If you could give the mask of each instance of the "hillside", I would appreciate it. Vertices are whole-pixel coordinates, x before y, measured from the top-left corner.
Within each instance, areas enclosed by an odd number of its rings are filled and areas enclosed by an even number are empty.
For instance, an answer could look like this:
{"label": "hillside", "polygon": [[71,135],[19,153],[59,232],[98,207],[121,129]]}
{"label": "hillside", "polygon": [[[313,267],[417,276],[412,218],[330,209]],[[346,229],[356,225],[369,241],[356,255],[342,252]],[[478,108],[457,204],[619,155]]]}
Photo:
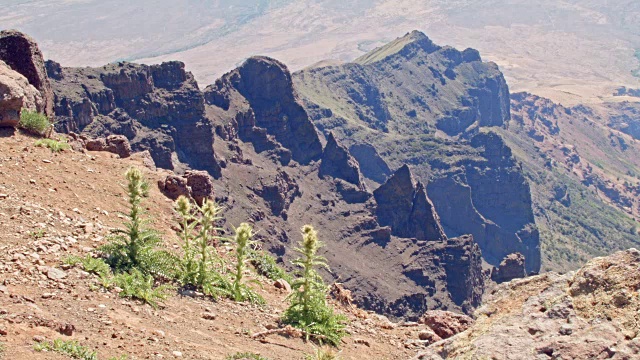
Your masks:
{"label": "hillside", "polygon": [[[176,358],[175,351],[188,359],[222,359],[237,352],[255,352],[271,359],[300,359],[314,351],[314,346],[300,339],[272,336],[263,341],[252,339],[251,335],[277,323],[278,316],[286,307],[286,291],[275,288],[269,279],[253,275],[260,283],[255,286],[267,300],[268,305],[261,307],[235,303],[227,300],[213,301],[209,299],[172,294],[160,309],[119,298],[116,290],[102,291],[97,276],[63,264],[70,255],[86,256],[105,244],[112,228],[122,227],[124,219],[120,213],[127,211],[124,173],[130,165],[141,169],[151,184],[163,179],[168,171],[148,169],[138,153],[124,160],[109,152],[65,151],[56,155],[48,149],[34,146],[34,138],[2,129],[0,145],[0,233],[0,277],[2,281],[0,288],[1,309],[0,324],[5,359],[64,359],[54,353],[36,353],[33,348],[34,339],[74,339],[100,353],[101,359],[126,354],[132,359],[155,358]],[[409,339],[417,339],[418,327],[391,329],[383,318],[357,310],[343,308],[351,320],[350,330],[353,334],[341,348],[344,359],[378,358],[383,359],[407,359],[414,351],[398,345]],[[180,243],[175,230],[177,224],[172,201],[152,185],[150,196],[143,202],[155,227],[160,231],[167,247],[177,250]],[[69,337],[60,333],[60,325],[73,328]],[[238,224],[230,214],[227,221]],[[357,343],[357,338],[370,344]]]}

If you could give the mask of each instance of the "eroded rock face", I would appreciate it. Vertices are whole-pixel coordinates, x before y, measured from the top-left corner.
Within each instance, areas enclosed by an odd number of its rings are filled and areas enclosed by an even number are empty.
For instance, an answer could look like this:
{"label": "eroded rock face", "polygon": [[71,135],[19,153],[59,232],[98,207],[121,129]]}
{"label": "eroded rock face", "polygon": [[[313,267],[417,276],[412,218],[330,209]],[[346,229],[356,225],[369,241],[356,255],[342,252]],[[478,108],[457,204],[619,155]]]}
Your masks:
{"label": "eroded rock face", "polygon": [[491,279],[497,283],[501,283],[513,280],[513,279],[522,278],[526,276],[525,263],[525,259],[523,255],[519,253],[514,253],[506,256],[502,261],[498,267],[494,267],[491,274]]}
{"label": "eroded rock face", "polygon": [[4,61],[10,68],[24,76],[28,81],[32,85],[40,92],[42,101],[37,110],[45,114],[51,119],[54,115],[54,97],[51,85],[45,69],[45,63],[41,52],[35,41],[27,35],[15,30],[5,30],[0,32],[0,60]]}
{"label": "eroded rock face", "polygon": [[267,177],[260,181],[260,186],[254,189],[253,189],[256,194],[264,199],[269,205],[273,214],[277,216],[283,216],[286,220],[287,216],[286,212],[294,199],[300,195],[298,186],[292,177],[287,172],[280,170],[273,176]]}
{"label": "eroded rock face", "polygon": [[388,177],[392,175],[392,171],[384,160],[378,153],[375,147],[370,144],[362,143],[360,144],[355,144],[349,147],[349,151],[358,162],[360,166],[361,171],[364,176],[378,183],[384,183]]}
{"label": "eroded rock face", "polygon": [[192,74],[184,69],[184,63],[170,62],[152,66],[127,63],[110,64],[99,68],[67,68],[48,60],[47,69],[52,80],[55,96],[55,111],[58,122],[56,129],[63,132],[75,131],[94,137],[105,137],[109,135],[123,135],[129,140],[134,151],[149,150],[157,166],[168,169],[182,170],[186,167],[205,170],[215,177],[220,176],[220,168],[213,151],[213,128],[205,115],[204,98]]}
{"label": "eroded rock face", "polygon": [[17,126],[20,119],[20,114],[23,108],[32,111],[42,111],[44,102],[40,92],[34,87],[28,81],[24,76],[8,67],[4,62],[0,61],[0,127],[13,127]]}
{"label": "eroded rock face", "polygon": [[455,336],[430,346],[427,352],[420,355],[415,359],[473,359],[477,358],[512,359],[635,359],[640,357],[639,327],[637,317],[640,310],[640,299],[637,295],[637,290],[640,286],[640,250],[630,249],[605,257],[593,259],[576,272],[563,275],[548,273],[502,284],[487,298],[483,306],[475,312],[476,321],[469,329]]}
{"label": "eroded rock face", "polygon": [[376,214],[381,225],[391,227],[393,235],[409,238],[415,238],[421,240],[444,240],[446,237],[439,222],[439,218],[431,202],[427,196],[425,188],[421,183],[415,184],[409,167],[405,164],[384,184],[373,192],[377,203],[377,209]]}
{"label": "eroded rock face", "polygon": [[[290,151],[292,159],[303,164],[319,159],[322,153],[322,147],[314,127],[298,99],[293,87],[291,75],[285,65],[273,59],[265,57],[252,57],[247,60],[238,68],[227,74],[205,89],[205,97],[208,104],[214,105],[226,111],[237,110],[234,118],[240,138],[244,137],[255,143],[257,151],[277,150],[278,146],[272,143],[274,140]],[[262,134],[253,127],[263,128],[266,134]],[[284,166],[288,162],[286,158],[281,159]],[[243,107],[248,110],[242,111],[237,107]],[[269,140],[269,136],[273,136],[273,140]]]}

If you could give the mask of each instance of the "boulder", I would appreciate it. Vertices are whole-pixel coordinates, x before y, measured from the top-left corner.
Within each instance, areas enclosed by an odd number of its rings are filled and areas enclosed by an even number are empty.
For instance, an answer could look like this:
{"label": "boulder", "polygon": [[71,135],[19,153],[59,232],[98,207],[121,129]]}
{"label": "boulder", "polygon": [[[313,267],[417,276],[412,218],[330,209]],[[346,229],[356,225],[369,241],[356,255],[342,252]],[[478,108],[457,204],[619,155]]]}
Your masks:
{"label": "boulder", "polygon": [[174,200],[181,196],[190,197],[191,195],[191,190],[187,183],[187,179],[183,177],[176,175],[169,175],[163,180],[159,180],[158,185],[161,192],[171,199]]}
{"label": "boulder", "polygon": [[24,76],[8,67],[4,62],[0,61],[0,127],[4,127],[8,126],[13,127],[17,126],[20,119],[20,114],[22,109],[26,109],[32,111],[41,111],[43,107],[43,99],[39,91],[33,86],[28,81]]}
{"label": "boulder", "polygon": [[213,184],[211,176],[205,171],[190,170],[185,172],[185,177],[187,181],[187,185],[191,190],[191,196],[199,205],[203,205],[204,199],[213,199]]}
{"label": "boulder", "polygon": [[42,54],[35,41],[27,35],[15,30],[5,30],[0,32],[0,60],[4,61],[10,68],[23,75],[28,81],[32,85],[40,92],[42,99],[41,106],[36,109],[51,118],[54,116],[54,98],[53,91],[46,72],[44,59]]}
{"label": "boulder", "polygon": [[131,146],[128,140],[125,136],[121,135],[109,135],[106,139],[106,151],[117,154],[122,158],[126,158],[130,156],[132,151]]}
{"label": "boulder", "polygon": [[426,312],[420,320],[420,322],[428,326],[438,336],[443,339],[449,338],[469,328],[474,322],[472,318],[466,315],[454,313],[449,311],[437,310],[431,310]]}
{"label": "boulder", "polygon": [[525,263],[525,259],[523,255],[519,253],[514,253],[506,256],[502,261],[498,267],[494,267],[491,274],[491,279],[497,283],[501,283],[505,282],[510,281],[517,278],[522,278],[526,276]]}

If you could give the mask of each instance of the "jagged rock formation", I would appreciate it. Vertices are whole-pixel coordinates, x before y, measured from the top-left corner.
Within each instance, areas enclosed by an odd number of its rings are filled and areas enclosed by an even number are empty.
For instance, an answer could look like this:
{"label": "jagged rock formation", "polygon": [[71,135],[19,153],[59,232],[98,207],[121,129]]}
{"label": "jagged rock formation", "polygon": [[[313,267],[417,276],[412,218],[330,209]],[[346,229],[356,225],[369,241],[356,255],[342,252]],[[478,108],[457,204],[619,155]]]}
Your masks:
{"label": "jagged rock formation", "polygon": [[499,266],[492,269],[491,275],[491,279],[498,284],[510,281],[514,279],[523,278],[527,275],[525,268],[525,258],[522,254],[518,253],[514,253],[506,256],[502,261]]}
{"label": "jagged rock formation", "polygon": [[128,63],[111,64],[98,68],[66,68],[48,60],[47,67],[54,88],[57,131],[72,131],[97,137],[113,134],[123,135],[128,138],[134,151],[149,150],[157,166],[168,169],[184,170],[186,164],[192,168],[206,170],[214,176],[219,176],[220,168],[215,158],[212,145],[213,139],[212,128],[204,113],[204,98],[191,73],[184,70],[184,63],[170,62],[151,66]]}
{"label": "jagged rock formation", "polygon": [[[376,203],[362,180],[357,162],[332,135],[327,134],[328,141],[323,153],[315,130],[309,132],[299,127],[298,135],[288,132],[285,120],[298,119],[308,130],[309,116],[277,116],[296,113],[301,109],[289,82],[283,81],[285,87],[266,91],[260,100],[255,97],[265,86],[255,75],[264,73],[269,78],[289,79],[286,69],[272,59],[254,58],[224,76],[205,90],[206,110],[219,139],[214,143],[216,154],[225,160],[221,181],[214,183],[216,198],[224,203],[229,218],[248,219],[265,232],[260,236],[266,248],[288,262],[294,254],[290,251],[300,237],[298,228],[307,222],[319,226],[322,240],[328,245],[324,250],[332,269],[331,275],[351,291],[355,304],[396,317],[417,319],[425,310],[439,308],[468,312],[477,306],[484,289],[480,249],[470,236],[446,240],[437,223],[437,218],[422,186],[409,183],[410,200],[407,212],[407,224],[411,224],[412,240],[392,235],[393,229],[378,222],[375,216]],[[266,118],[263,102],[270,102],[274,108]],[[303,158],[299,149],[309,148]],[[416,238],[430,238],[427,243]]]}
{"label": "jagged rock formation", "polygon": [[486,358],[499,359],[632,359],[640,357],[638,314],[640,310],[640,300],[636,294],[640,283],[640,250],[630,249],[606,257],[593,259],[576,272],[563,275],[548,273],[502,284],[487,298],[483,306],[475,312],[476,321],[469,329],[450,338],[431,345],[428,351],[415,358],[421,360]]}
{"label": "jagged rock formation", "polygon": [[336,179],[336,185],[337,189],[342,195],[344,200],[348,202],[365,202],[370,196],[363,178],[360,172],[359,165],[356,159],[352,157],[347,148],[339,144],[331,132],[327,138],[327,143],[324,149],[319,170],[319,176],[323,177],[330,176]]}
{"label": "jagged rock formation", "polygon": [[4,62],[0,61],[0,127],[14,127],[18,125],[22,109],[26,109],[30,111],[42,111],[43,107],[43,99],[40,92],[34,87],[28,81],[24,76],[8,67]]}
{"label": "jagged rock formation", "polygon": [[[424,184],[442,223],[443,231],[451,238],[471,233],[480,246],[486,260],[496,267],[507,254],[520,251],[527,259],[527,271],[536,273],[540,267],[539,236],[533,215],[530,189],[508,147],[495,135],[484,135],[482,128],[504,126],[510,118],[509,90],[503,77],[495,64],[482,62],[478,52],[472,49],[461,51],[436,45],[422,33],[412,32],[350,63],[342,65],[323,65],[306,69],[294,74],[295,86],[305,99],[304,104],[318,128],[326,134],[332,132],[339,141],[348,145],[361,164],[368,181],[379,184],[391,181],[387,165],[397,168],[409,163],[417,179]],[[378,203],[378,214],[381,224],[391,226],[394,235],[428,237],[424,231],[415,231],[421,224],[410,225],[408,212],[414,207],[411,186],[405,185],[405,193],[393,189],[388,205]]]}
{"label": "jagged rock formation", "polygon": [[35,41],[27,35],[15,30],[5,30],[0,32],[0,60],[5,62],[12,69],[21,74],[40,92],[42,99],[42,104],[36,109],[51,118],[54,116],[54,101],[52,89],[45,68],[44,60],[41,52]]}
{"label": "jagged rock formation", "polygon": [[[300,103],[294,91],[291,76],[286,66],[276,60],[265,57],[252,57],[247,60],[238,68],[227,74],[205,89],[205,97],[208,104],[214,105],[227,111],[230,109],[232,100],[241,109],[235,117],[240,137],[252,141],[259,151],[277,149],[282,152],[265,134],[254,127],[262,128],[285,148],[291,152],[291,158],[297,162],[305,164],[320,157],[322,148],[314,127]],[[285,166],[288,162],[288,157],[281,155],[281,161]],[[239,95],[242,99],[236,99]]]}
{"label": "jagged rock formation", "polygon": [[427,195],[424,185],[420,183],[415,184],[409,167],[405,164],[384,184],[374,191],[377,207],[376,214],[381,225],[390,226],[392,230],[392,234],[399,237],[414,238],[421,240],[445,240],[446,238],[439,221],[439,217]]}

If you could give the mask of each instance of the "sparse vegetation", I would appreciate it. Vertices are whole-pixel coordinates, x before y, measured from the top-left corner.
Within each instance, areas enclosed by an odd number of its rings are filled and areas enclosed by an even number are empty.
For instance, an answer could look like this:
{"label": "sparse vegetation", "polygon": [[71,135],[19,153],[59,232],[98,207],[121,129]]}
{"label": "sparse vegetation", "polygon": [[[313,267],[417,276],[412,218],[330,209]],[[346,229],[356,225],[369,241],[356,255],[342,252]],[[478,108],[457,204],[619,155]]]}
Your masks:
{"label": "sparse vegetation", "polygon": [[73,359],[90,360],[98,360],[97,352],[90,349],[90,348],[80,345],[77,341],[57,339],[52,342],[46,341],[34,343],[34,350],[38,352],[51,351],[60,353],[68,356]]}
{"label": "sparse vegetation", "polygon": [[99,258],[95,258],[90,255],[83,258],[76,256],[71,256],[64,261],[68,264],[74,266],[80,264],[86,272],[98,275],[100,281],[100,285],[104,288],[110,288],[113,282],[113,276],[110,268],[108,264],[103,259]]}
{"label": "sparse vegetation", "polygon": [[58,152],[69,149],[70,147],[68,143],[64,140],[60,140],[50,139],[46,138],[48,139],[40,139],[36,141],[34,145],[38,147],[44,147],[48,148],[53,152]]}
{"label": "sparse vegetation", "polygon": [[48,133],[52,125],[49,120],[44,114],[33,111],[22,109],[18,126],[22,129],[26,131],[35,135],[43,136]]}
{"label": "sparse vegetation", "polygon": [[315,354],[309,354],[305,356],[305,360],[341,360],[340,356],[332,349],[325,349],[317,348],[314,353]]}
{"label": "sparse vegetation", "polygon": [[326,261],[322,256],[317,255],[317,251],[324,245],[317,239],[317,233],[311,225],[305,225],[302,229],[303,240],[295,250],[302,256],[292,262],[301,268],[301,275],[292,282],[293,291],[290,297],[290,306],[285,312],[282,319],[284,323],[299,328],[307,333],[307,340],[311,335],[316,341],[337,346],[346,334],[344,329],[347,318],[339,314],[335,314],[333,309],[327,304],[326,297],[327,289],[322,279],[315,268],[320,267],[328,268]]}
{"label": "sparse vegetation", "polygon": [[256,353],[244,352],[238,352],[238,353],[231,355],[227,356],[225,360],[269,360],[269,359],[260,355]]}

